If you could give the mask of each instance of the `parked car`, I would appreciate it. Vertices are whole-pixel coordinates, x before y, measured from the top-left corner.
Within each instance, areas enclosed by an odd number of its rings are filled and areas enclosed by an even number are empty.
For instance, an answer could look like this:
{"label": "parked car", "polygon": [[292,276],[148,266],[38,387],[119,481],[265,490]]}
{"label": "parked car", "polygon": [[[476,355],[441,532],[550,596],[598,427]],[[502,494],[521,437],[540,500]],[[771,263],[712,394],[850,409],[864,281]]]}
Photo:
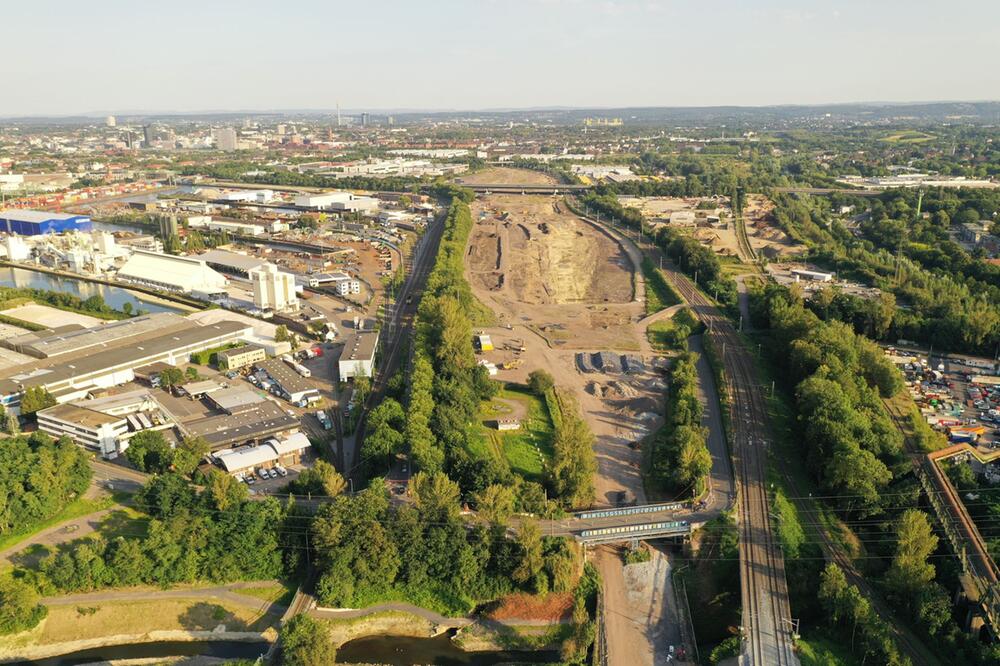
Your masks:
{"label": "parked car", "polygon": [[258,469],[258,474],[262,480],[268,480],[269,476],[266,469],[262,468]]}
{"label": "parked car", "polygon": [[281,477],[285,477],[288,475],[288,471],[282,466],[278,465],[274,468]]}

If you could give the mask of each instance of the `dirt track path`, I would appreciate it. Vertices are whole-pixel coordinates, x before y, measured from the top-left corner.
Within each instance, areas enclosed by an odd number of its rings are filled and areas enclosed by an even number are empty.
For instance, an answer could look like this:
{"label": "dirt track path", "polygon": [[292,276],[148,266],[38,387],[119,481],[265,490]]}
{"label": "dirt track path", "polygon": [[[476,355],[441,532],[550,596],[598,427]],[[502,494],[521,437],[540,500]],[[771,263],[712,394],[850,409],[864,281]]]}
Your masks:
{"label": "dirt track path", "polygon": [[118,505],[63,522],[44,530],[0,552],[0,562],[14,563],[14,559],[19,554],[37,545],[51,547],[77,539],[96,531],[105,517],[113,511],[122,509],[122,505]]}
{"label": "dirt track path", "polygon": [[253,596],[240,594],[239,590],[243,588],[263,586],[274,581],[248,581],[213,587],[169,590],[141,589],[116,590],[46,597],[41,600],[42,605],[51,606],[82,605],[93,603],[132,601],[152,601],[158,599],[197,599],[204,598],[219,599],[243,606],[253,608],[264,612],[280,614],[285,608]]}

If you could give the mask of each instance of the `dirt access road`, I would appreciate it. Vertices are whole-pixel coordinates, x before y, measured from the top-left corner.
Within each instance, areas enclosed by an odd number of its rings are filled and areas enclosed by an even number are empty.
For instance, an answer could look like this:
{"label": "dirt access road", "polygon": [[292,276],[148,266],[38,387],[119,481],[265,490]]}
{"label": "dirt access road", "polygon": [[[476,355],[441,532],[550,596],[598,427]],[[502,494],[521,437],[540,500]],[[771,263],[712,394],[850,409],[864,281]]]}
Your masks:
{"label": "dirt access road", "polygon": [[[501,325],[488,329],[496,349],[480,356],[498,363],[521,359],[520,368],[499,371],[498,379],[524,383],[533,369],[550,371],[557,384],[572,391],[594,436],[598,466],[595,506],[614,506],[623,490],[640,502],[647,502],[640,469],[641,454],[635,444],[659,426],[665,385],[638,322],[644,317],[644,292],[637,272],[638,252],[624,246],[614,235],[568,212],[561,198],[541,195],[483,195],[472,203],[474,226],[466,251],[465,272],[476,296],[497,315]],[[606,546],[594,554],[605,584],[610,664],[614,666],[665,664],[666,650],[676,634],[669,583],[665,581],[668,562],[663,554],[627,573],[618,554]],[[575,355],[602,351],[639,354],[649,370],[629,375],[619,371],[582,372]],[[492,169],[475,174],[476,182],[552,183],[543,174],[503,169]]]}

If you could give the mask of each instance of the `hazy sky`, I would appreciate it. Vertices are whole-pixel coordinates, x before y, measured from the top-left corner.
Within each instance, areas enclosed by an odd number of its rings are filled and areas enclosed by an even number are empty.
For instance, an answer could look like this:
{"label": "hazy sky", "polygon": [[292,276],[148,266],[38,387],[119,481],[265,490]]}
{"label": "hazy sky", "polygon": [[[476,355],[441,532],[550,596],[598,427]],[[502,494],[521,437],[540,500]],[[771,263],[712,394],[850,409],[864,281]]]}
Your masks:
{"label": "hazy sky", "polygon": [[414,108],[455,109],[544,106],[654,106],[802,104],[831,102],[1000,99],[1000,0],[283,0],[137,0],[29,0],[1,3],[0,38],[5,63],[0,78],[0,116],[139,110],[332,109],[338,101],[346,109]]}

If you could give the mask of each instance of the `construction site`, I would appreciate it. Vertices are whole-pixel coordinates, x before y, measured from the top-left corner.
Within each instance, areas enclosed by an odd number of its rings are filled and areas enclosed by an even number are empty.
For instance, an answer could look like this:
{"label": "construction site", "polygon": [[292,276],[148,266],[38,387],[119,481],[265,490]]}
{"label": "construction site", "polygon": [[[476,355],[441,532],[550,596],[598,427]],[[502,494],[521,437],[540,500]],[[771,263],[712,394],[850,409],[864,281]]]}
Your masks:
{"label": "construction site", "polygon": [[[559,386],[572,392],[592,433],[598,469],[595,481],[595,508],[650,501],[643,486],[641,441],[661,426],[668,358],[653,352],[645,335],[645,291],[636,248],[617,235],[570,213],[562,196],[481,194],[471,205],[474,223],[466,252],[465,271],[476,297],[497,315],[498,325],[476,331],[490,343],[477,345],[478,359],[495,367],[497,380],[525,384],[530,372],[539,369],[549,372]],[[663,590],[669,588],[669,567],[662,552],[655,548],[653,561],[622,569],[619,553],[606,545],[597,549],[596,557],[603,575],[609,607],[618,612],[608,628],[617,645],[635,646],[635,664],[655,653],[658,664],[665,662],[669,645],[675,641],[672,603],[664,603]],[[480,183],[530,182],[540,184],[552,181],[543,174],[506,169],[492,169],[474,174]],[[642,618],[641,623],[623,618]]]}
{"label": "construction site", "polygon": [[468,277],[480,300],[494,311],[501,323],[526,325],[554,346],[577,347],[603,345],[638,350],[638,337],[629,325],[642,311],[636,295],[634,266],[620,245],[604,231],[569,212],[561,198],[548,196],[486,195],[477,199],[472,206],[474,225],[467,254]]}
{"label": "construction site", "polygon": [[[715,196],[711,197],[618,197],[622,205],[640,210],[649,225],[655,229],[661,226],[668,226],[688,233],[719,255],[747,259],[741,253],[740,243],[731,205],[727,197]],[[757,194],[749,194],[744,202],[743,219],[750,245],[756,255],[771,258],[791,256],[805,251],[805,247],[798,244],[773,223],[774,204],[767,197]]]}

